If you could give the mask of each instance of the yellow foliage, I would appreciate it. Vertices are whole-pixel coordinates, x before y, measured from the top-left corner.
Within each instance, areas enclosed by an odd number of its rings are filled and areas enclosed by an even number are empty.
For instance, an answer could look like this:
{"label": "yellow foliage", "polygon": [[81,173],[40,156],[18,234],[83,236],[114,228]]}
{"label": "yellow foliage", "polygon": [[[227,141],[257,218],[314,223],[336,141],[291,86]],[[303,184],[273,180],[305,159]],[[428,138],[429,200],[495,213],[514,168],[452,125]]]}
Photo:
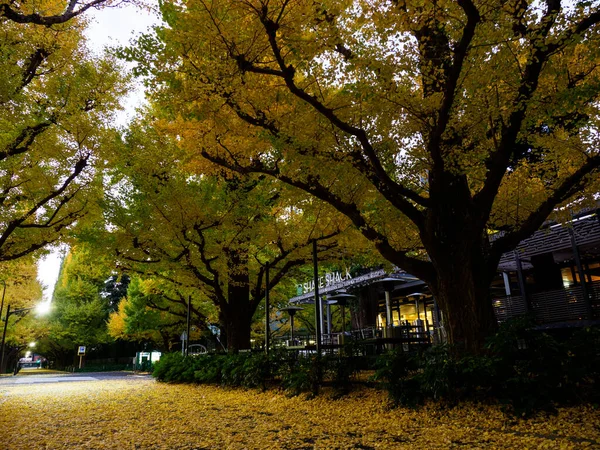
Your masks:
{"label": "yellow foliage", "polygon": [[123,298],[120,302],[118,307],[118,311],[111,312],[108,319],[107,326],[108,332],[110,336],[116,339],[120,339],[124,338],[125,334],[125,318],[126,314],[124,310],[127,304],[127,298]]}
{"label": "yellow foliage", "polygon": [[497,407],[467,404],[453,409],[442,410],[432,406],[419,409],[388,409],[385,404],[385,394],[374,390],[360,390],[338,400],[333,400],[325,394],[310,400],[299,397],[288,398],[283,393],[233,390],[207,386],[171,385],[136,379],[129,381],[103,381],[36,385],[34,392],[30,386],[17,385],[0,387],[0,440],[5,448],[13,450],[26,449],[90,448],[97,449],[346,449],[354,448],[403,449],[493,448],[498,449],[566,449],[599,448],[600,415],[591,407],[560,408],[557,415],[524,421],[509,421]]}

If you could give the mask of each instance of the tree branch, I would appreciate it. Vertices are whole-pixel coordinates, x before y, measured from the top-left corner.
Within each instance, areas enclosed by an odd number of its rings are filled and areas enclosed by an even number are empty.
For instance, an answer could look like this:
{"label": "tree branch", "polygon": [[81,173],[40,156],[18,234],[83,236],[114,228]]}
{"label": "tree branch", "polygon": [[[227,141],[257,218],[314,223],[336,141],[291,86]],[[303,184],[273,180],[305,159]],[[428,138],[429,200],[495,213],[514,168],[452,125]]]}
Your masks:
{"label": "tree branch", "polygon": [[574,173],[563,181],[545,201],[534,211],[529,216],[521,225],[518,229],[507,233],[495,240],[492,244],[491,251],[499,257],[504,253],[513,249],[523,240],[535,232],[543,223],[557,205],[565,201],[582,189],[585,184],[585,178],[592,175],[597,172],[600,167],[600,155],[596,155],[592,157]]}
{"label": "tree branch", "polygon": [[4,17],[13,22],[23,24],[34,24],[48,27],[57,24],[65,23],[71,19],[80,15],[90,8],[98,8],[111,0],[93,0],[77,8],[80,0],[70,0],[69,3],[63,13],[58,15],[45,16],[38,13],[24,14],[12,8],[13,2],[6,2],[0,3],[0,17]]}
{"label": "tree branch", "polygon": [[424,280],[433,280],[434,270],[431,263],[407,256],[406,252],[397,250],[391,246],[386,236],[382,234],[368,224],[355,204],[345,202],[320,183],[316,177],[310,177],[306,182],[293,179],[282,174],[276,169],[268,169],[259,162],[255,162],[253,166],[243,166],[238,163],[234,163],[215,155],[211,155],[204,148],[200,154],[208,160],[216,164],[244,174],[253,172],[266,174],[278,179],[290,185],[298,188],[330,204],[343,214],[347,216],[366,238],[374,242],[380,253],[386,258]]}

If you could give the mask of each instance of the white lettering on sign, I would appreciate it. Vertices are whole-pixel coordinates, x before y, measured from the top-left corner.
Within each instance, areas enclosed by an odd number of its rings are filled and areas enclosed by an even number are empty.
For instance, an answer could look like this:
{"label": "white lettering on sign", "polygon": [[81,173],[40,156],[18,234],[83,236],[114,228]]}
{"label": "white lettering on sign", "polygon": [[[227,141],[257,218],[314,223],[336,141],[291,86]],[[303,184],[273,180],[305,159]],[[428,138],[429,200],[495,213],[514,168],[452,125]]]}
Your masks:
{"label": "white lettering on sign", "polygon": [[[352,279],[348,269],[345,269],[345,274],[342,276],[342,272],[331,272],[327,273],[323,276],[319,277],[319,289],[332,286],[345,281]],[[298,295],[301,295],[305,293],[311,292],[315,290],[314,283],[314,279],[309,281],[298,285]]]}

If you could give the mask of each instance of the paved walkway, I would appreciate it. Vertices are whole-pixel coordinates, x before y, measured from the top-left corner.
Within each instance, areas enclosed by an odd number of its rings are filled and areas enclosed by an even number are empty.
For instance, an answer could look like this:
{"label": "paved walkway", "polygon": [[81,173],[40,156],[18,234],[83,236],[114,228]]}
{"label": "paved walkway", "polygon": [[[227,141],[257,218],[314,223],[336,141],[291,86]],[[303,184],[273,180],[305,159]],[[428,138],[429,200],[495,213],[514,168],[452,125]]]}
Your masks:
{"label": "paved walkway", "polygon": [[0,386],[26,384],[69,382],[97,381],[106,380],[116,380],[130,378],[151,378],[146,374],[138,374],[131,372],[101,372],[79,373],[74,373],[37,369],[24,369],[16,375],[0,376]]}

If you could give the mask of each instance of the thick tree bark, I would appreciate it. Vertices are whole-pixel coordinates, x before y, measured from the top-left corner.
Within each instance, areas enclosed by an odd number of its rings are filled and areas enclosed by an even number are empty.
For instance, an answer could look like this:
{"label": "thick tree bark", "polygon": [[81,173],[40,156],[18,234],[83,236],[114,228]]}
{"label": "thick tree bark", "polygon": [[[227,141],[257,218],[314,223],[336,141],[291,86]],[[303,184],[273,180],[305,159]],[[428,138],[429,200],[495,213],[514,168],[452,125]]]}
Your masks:
{"label": "thick tree bark", "polygon": [[485,227],[486,221],[471,204],[468,184],[464,176],[445,174],[441,183],[431,183],[441,189],[433,193],[435,200],[435,207],[430,210],[426,222],[426,226],[421,235],[435,271],[435,277],[427,281],[444,315],[449,342],[470,352],[478,353],[482,350],[486,338],[498,327],[490,300],[489,289],[498,263],[490,262],[489,243]]}
{"label": "thick tree bark", "polygon": [[473,353],[479,353],[483,348],[486,339],[497,327],[497,322],[495,318],[489,294],[489,274],[473,264],[473,258],[469,258],[463,254],[456,254],[444,269],[440,271],[435,283],[430,287],[444,315],[445,327],[449,342],[454,344],[460,349]]}
{"label": "thick tree bark", "polygon": [[247,253],[238,248],[237,250],[225,250],[228,262],[228,272],[227,305],[221,309],[221,319],[225,329],[227,341],[227,347],[229,351],[235,351],[251,348],[250,335],[252,318],[254,314],[250,300],[250,282],[248,268]]}
{"label": "thick tree bark", "polygon": [[233,307],[230,311],[223,315],[223,319],[225,327],[228,352],[234,352],[251,348],[250,336],[251,330],[251,319],[248,321],[248,314],[238,308]]}

